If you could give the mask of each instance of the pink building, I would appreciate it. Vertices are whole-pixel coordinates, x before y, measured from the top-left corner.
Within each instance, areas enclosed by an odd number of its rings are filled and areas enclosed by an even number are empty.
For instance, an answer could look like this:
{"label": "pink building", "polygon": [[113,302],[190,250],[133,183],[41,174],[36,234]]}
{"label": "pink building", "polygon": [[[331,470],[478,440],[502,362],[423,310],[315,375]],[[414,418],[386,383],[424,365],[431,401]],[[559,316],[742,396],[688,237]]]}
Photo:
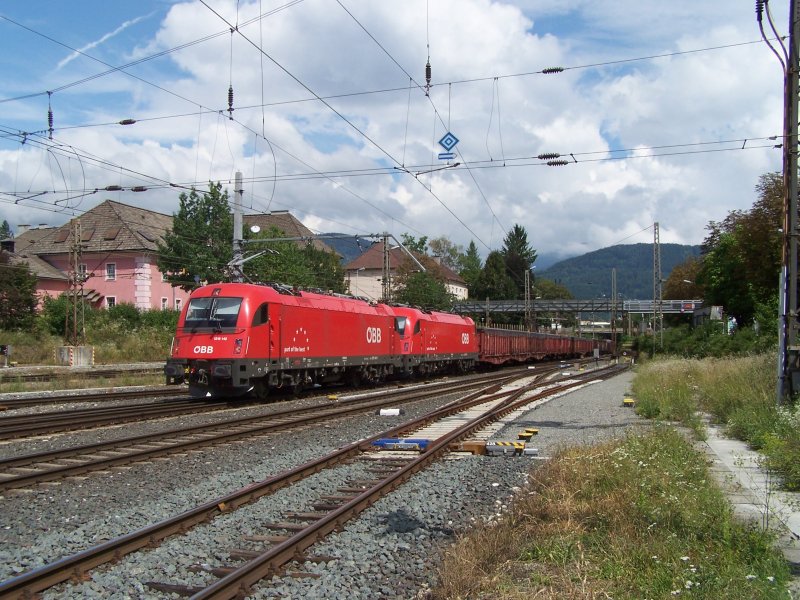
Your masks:
{"label": "pink building", "polygon": [[[20,225],[14,243],[15,260],[26,262],[38,279],[37,290],[41,298],[47,295],[55,297],[69,289],[69,272],[76,267],[70,261],[78,256],[77,272],[83,281],[84,297],[96,307],[108,307],[120,303],[131,303],[141,310],[180,309],[188,297],[188,293],[164,281],[157,265],[157,243],[172,227],[172,217],[108,200],[59,227],[40,226],[36,228]],[[81,251],[76,254],[77,245]]]}

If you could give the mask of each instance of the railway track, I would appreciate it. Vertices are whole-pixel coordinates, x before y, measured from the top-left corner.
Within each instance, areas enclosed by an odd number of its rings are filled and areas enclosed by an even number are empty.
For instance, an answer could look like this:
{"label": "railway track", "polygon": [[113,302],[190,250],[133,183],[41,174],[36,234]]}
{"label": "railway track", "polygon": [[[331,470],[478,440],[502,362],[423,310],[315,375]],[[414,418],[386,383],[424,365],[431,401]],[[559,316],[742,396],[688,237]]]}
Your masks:
{"label": "railway track", "polygon": [[156,366],[145,366],[129,368],[114,368],[92,367],[81,368],[73,367],[46,367],[42,368],[22,367],[14,367],[0,370],[0,382],[46,382],[64,380],[114,378],[124,376],[150,376],[163,375],[163,365]]}
{"label": "railway track", "polygon": [[[424,416],[365,439],[354,442],[328,455],[210,501],[175,517],[117,538],[0,583],[0,598],[26,598],[70,578],[80,579],[91,569],[141,548],[159,543],[166,538],[242,506],[321,471],[355,461],[365,461],[365,470],[372,475],[362,480],[352,481],[335,495],[324,495],[317,499],[311,512],[294,512],[285,515],[285,521],[261,524],[265,535],[250,535],[243,539],[258,545],[261,549],[226,552],[232,557],[245,560],[245,564],[214,567],[199,564],[196,568],[218,578],[202,588],[159,582],[147,582],[150,588],[189,595],[196,599],[242,597],[262,578],[280,571],[290,562],[298,560],[326,560],[306,554],[309,548],[407,480],[415,473],[431,464],[461,440],[488,424],[532,401],[584,384],[590,379],[607,377],[616,373],[620,368],[598,370],[567,383],[553,384],[531,398],[532,386],[502,393],[496,384]],[[375,450],[374,443],[383,438],[406,435],[424,426],[482,404],[477,417],[462,419],[448,432],[430,441],[424,452],[410,456],[384,455]]]}
{"label": "railway track", "polygon": [[179,388],[172,386],[165,386],[157,388],[128,389],[89,391],[82,390],[78,392],[45,395],[35,394],[15,395],[7,394],[0,398],[0,411],[34,406],[88,402],[101,402],[148,397],[177,396]]}
{"label": "railway track", "polygon": [[0,440],[28,437],[132,422],[219,410],[232,407],[232,403],[226,400],[206,401],[193,400],[186,397],[178,397],[159,402],[143,404],[127,404],[108,407],[96,407],[72,410],[0,417]]}
{"label": "railway track", "polygon": [[[267,415],[247,416],[209,424],[132,437],[53,451],[39,453],[0,460],[0,492],[119,466],[173,454],[308,425],[334,418],[365,412],[400,403],[424,399],[447,392],[465,390],[484,385],[489,381],[498,381],[498,374],[475,378],[459,384],[448,382],[426,385],[414,390],[401,389],[390,393],[384,391],[343,401],[333,400],[313,407],[278,410]],[[506,380],[516,375],[503,374],[499,380]]]}

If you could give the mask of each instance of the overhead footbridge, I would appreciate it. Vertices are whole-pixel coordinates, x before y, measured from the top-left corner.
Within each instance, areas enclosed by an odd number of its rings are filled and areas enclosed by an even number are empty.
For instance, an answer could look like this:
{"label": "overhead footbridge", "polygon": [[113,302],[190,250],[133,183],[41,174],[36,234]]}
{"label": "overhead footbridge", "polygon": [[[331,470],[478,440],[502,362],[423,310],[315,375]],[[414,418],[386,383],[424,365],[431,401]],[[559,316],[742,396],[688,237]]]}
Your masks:
{"label": "overhead footbridge", "polygon": [[[544,312],[577,313],[599,313],[616,311],[622,313],[645,314],[659,311],[659,303],[653,300],[625,300],[614,302],[609,298],[594,298],[585,300],[569,299],[536,299],[527,304],[524,300],[470,300],[457,303],[453,306],[453,311],[460,314],[495,313],[524,313],[529,311]],[[660,312],[664,314],[690,314],[695,311],[703,308],[703,301],[698,299],[689,300],[661,300],[660,305]]]}

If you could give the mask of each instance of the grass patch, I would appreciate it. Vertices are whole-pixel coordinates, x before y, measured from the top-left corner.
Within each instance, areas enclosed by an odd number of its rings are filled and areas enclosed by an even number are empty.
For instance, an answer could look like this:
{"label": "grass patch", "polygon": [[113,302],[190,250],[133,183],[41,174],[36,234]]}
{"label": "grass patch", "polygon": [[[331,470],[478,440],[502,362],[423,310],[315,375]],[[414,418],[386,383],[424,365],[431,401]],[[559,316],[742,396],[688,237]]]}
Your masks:
{"label": "grass patch", "polygon": [[667,598],[683,596],[712,599],[785,598],[789,573],[783,558],[771,548],[771,535],[736,522],[722,493],[709,480],[704,459],[673,428],[659,427],[649,433],[598,446],[567,449],[533,473],[530,485],[518,493],[509,513],[498,523],[483,525],[459,540],[446,554],[432,598],[485,598],[515,600],[525,598]]}
{"label": "grass patch", "polygon": [[[159,362],[166,361],[174,331],[161,328],[142,327],[134,330],[126,329],[123,323],[116,323],[97,330],[86,339],[86,344],[94,348],[96,364],[106,364],[144,362]],[[56,348],[66,345],[61,337],[38,332],[29,333],[0,331],[0,343],[12,345],[12,354],[9,359],[21,366],[30,365],[55,365]]]}
{"label": "grass patch", "polygon": [[637,402],[637,412],[648,418],[679,421],[690,427],[702,436],[702,425],[698,413],[708,413],[715,422],[725,425],[728,434],[746,442],[765,456],[765,466],[773,470],[781,479],[786,490],[800,491],[800,416],[797,403],[778,409],[775,400],[775,358],[771,353],[762,355],[721,359],[669,359],[650,362],[640,367],[632,386]]}

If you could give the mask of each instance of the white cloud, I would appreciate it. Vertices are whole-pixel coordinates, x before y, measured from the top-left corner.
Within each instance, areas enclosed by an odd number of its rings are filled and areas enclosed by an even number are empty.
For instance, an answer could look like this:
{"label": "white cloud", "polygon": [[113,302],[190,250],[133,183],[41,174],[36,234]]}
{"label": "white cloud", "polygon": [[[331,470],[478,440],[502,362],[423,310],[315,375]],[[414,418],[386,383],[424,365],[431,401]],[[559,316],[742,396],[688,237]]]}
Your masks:
{"label": "white cloud", "polygon": [[[538,253],[573,254],[620,242],[650,242],[654,220],[661,224],[661,241],[700,243],[706,223],[753,204],[753,188],[760,174],[780,168],[780,150],[754,149],[686,154],[718,147],[686,145],[722,140],[763,137],[781,132],[782,88],[776,60],[764,45],[752,45],[541,75],[510,76],[554,66],[570,67],[751,41],[758,38],[752,7],[714,3],[638,1],[491,2],[487,0],[380,2],[347,0],[345,5],[393,57],[388,57],[336,3],[302,2],[240,30],[257,45],[262,39],[267,58],[239,35],[227,33],[144,65],[146,77],[183,98],[117,75],[106,93],[84,98],[80,87],[56,98],[58,123],[114,122],[132,116],[137,125],[58,130],[57,139],[89,152],[113,166],[99,167],[87,159],[62,158],[63,176],[49,154],[29,145],[0,152],[0,191],[52,190],[71,189],[143,184],[140,178],[118,166],[176,183],[229,181],[237,168],[245,173],[245,199],[254,210],[290,209],[316,230],[447,236],[464,246],[476,235],[482,252],[501,243],[507,227],[521,223]],[[153,34],[125,52],[137,58],[226,30],[226,24],[196,1],[173,4]],[[448,126],[460,139],[461,168],[414,176],[409,174],[440,167],[438,141]],[[65,218],[38,210],[43,204],[0,202],[0,216],[12,224]],[[118,199],[171,213],[178,206],[175,189],[159,189],[143,194],[119,193]],[[212,6],[230,20],[246,21],[257,15],[259,2],[219,1]],[[579,162],[562,167],[543,167],[535,157],[542,152],[573,153]],[[429,41],[434,85],[428,99],[419,88],[408,92],[409,74],[422,85]],[[349,124],[274,63],[271,58],[320,96],[341,96],[326,100]],[[227,119],[227,85],[234,85],[234,121]],[[608,161],[610,150],[632,149],[634,158]],[[341,94],[395,88],[402,90],[351,96]],[[254,135],[263,129],[275,152]],[[97,195],[79,205],[82,210],[106,196]],[[114,44],[113,32],[94,43]],[[385,167],[391,174],[367,174]],[[197,114],[202,106],[219,112]],[[52,205],[53,194],[38,199]]]}

